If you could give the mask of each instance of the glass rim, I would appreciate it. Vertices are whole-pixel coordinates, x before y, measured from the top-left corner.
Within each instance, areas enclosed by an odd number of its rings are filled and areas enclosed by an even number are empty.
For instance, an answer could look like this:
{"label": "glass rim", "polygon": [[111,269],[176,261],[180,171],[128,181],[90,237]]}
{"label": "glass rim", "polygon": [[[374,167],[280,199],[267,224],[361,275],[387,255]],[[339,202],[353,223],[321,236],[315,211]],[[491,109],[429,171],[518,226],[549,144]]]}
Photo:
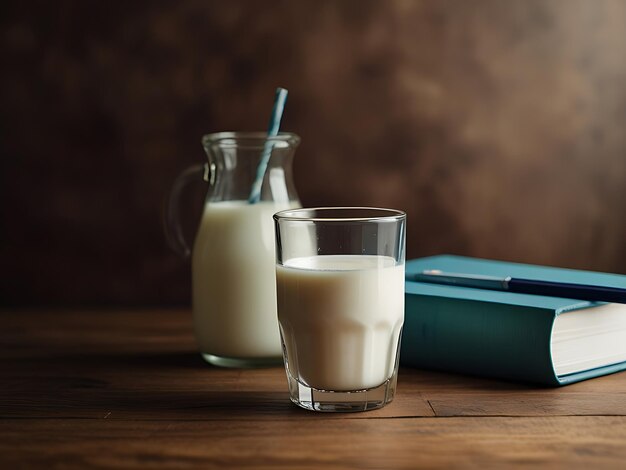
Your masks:
{"label": "glass rim", "polygon": [[300,143],[301,139],[297,134],[289,132],[280,132],[275,136],[268,136],[267,132],[259,131],[224,131],[220,132],[209,133],[202,136],[202,144],[206,147],[216,145],[224,142],[233,141],[230,145],[236,145],[236,141],[258,141],[258,146],[263,146],[266,142],[285,143],[295,148]]}
{"label": "glass rim", "polygon": [[[311,222],[326,222],[330,223],[339,222],[385,222],[398,221],[406,219],[406,212],[395,209],[361,206],[341,206],[337,207],[329,206],[324,207],[317,207],[307,208],[289,209],[277,212],[272,216],[276,222],[284,221]],[[300,214],[321,212],[332,211],[338,212],[345,211],[365,211],[378,212],[382,215],[362,216],[321,216],[317,214],[313,216],[305,216]]]}

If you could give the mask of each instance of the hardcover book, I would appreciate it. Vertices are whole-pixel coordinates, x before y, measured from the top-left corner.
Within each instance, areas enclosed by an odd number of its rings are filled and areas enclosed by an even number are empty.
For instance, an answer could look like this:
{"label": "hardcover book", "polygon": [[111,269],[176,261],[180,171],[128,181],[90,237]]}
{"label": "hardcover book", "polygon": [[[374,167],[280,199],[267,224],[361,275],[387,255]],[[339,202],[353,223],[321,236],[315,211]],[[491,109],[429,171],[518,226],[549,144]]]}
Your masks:
{"label": "hardcover book", "polygon": [[[406,309],[400,360],[402,365],[559,386],[619,371],[626,369],[626,304],[592,302],[560,298],[406,281]],[[427,270],[436,270],[455,273],[521,278],[625,288],[626,276],[622,275],[487,260],[448,255],[442,255],[406,261],[407,276]]]}

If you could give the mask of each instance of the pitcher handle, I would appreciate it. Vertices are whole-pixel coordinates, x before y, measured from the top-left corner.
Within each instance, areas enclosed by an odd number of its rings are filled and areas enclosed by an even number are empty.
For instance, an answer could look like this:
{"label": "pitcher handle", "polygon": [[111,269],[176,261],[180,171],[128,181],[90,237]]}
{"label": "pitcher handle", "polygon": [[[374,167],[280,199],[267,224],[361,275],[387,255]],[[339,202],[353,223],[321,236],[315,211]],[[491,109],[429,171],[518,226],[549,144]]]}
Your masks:
{"label": "pitcher handle", "polygon": [[180,173],[174,182],[165,205],[165,216],[164,225],[166,238],[170,246],[176,253],[185,258],[190,256],[191,250],[184,236],[180,222],[179,203],[183,189],[192,181],[197,181],[201,178],[208,183],[210,179],[210,166],[206,163],[191,166]]}

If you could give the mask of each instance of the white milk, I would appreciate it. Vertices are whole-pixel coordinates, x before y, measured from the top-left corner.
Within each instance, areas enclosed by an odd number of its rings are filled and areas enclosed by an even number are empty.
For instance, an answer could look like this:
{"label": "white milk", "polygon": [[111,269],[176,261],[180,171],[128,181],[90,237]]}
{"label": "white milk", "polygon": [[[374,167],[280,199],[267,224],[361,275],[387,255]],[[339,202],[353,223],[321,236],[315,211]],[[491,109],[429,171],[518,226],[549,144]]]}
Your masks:
{"label": "white milk", "polygon": [[275,251],[274,231],[272,215],[277,211],[300,206],[294,201],[284,204],[265,202],[250,204],[245,201],[227,201],[206,204],[194,245],[192,257],[192,287],[194,330],[201,352],[223,357],[242,358],[257,358],[278,357],[282,355],[276,310]]}
{"label": "white milk", "polygon": [[404,318],[404,265],[396,266],[394,258],[378,256],[326,255],[291,259],[283,266],[277,266],[278,317],[287,352],[289,370],[294,377],[309,386],[317,389],[339,391],[359,390],[378,386],[385,382],[393,373],[398,345]]}

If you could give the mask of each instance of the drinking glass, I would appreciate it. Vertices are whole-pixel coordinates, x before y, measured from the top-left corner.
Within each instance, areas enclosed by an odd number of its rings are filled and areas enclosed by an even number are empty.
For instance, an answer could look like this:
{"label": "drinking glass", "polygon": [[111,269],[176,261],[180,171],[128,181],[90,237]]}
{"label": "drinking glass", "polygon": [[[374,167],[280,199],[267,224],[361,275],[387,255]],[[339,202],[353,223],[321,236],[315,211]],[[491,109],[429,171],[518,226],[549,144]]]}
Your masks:
{"label": "drinking glass", "polygon": [[404,277],[406,213],[397,210],[360,207],[289,209],[275,214],[277,303],[283,354],[291,401],[306,409],[320,411],[361,411],[379,408],[392,401],[396,388],[399,353],[404,314]]}

